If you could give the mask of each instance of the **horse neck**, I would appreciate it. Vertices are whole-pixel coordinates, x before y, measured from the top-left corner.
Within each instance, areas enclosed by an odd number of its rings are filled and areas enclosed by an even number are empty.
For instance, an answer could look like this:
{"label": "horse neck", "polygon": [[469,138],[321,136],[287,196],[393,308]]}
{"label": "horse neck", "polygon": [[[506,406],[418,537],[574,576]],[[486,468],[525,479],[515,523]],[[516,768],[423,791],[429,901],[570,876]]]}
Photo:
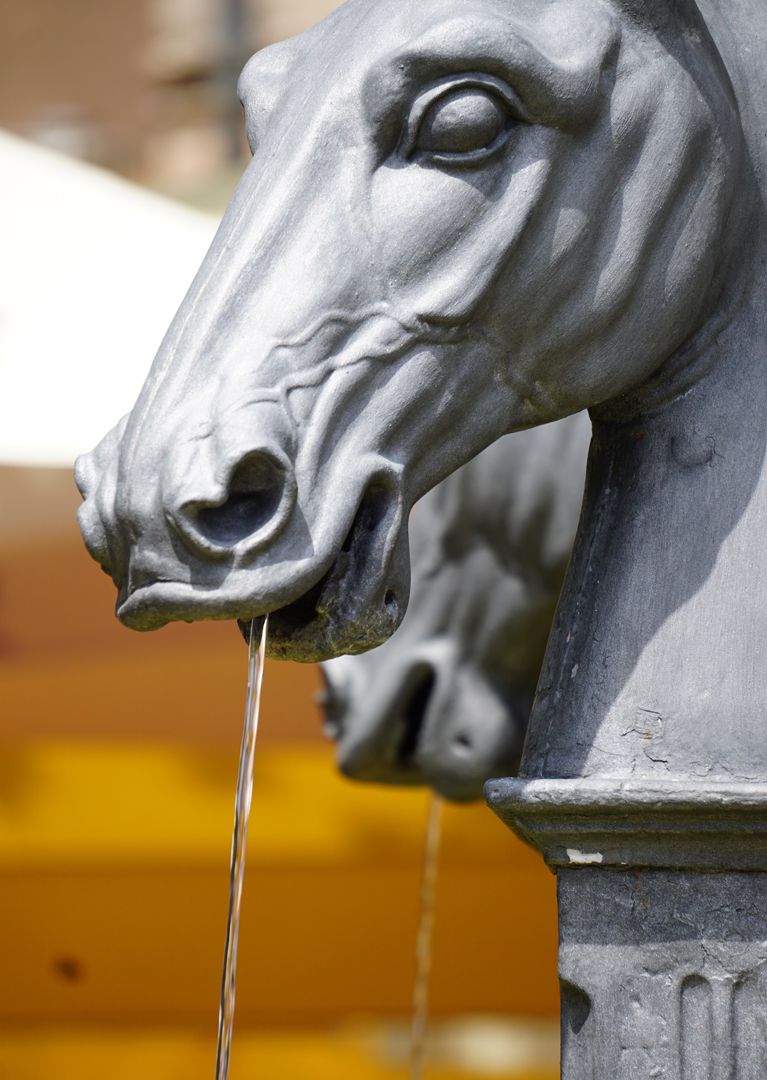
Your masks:
{"label": "horse neck", "polygon": [[[750,249],[737,268],[740,281],[728,288],[729,322],[713,336],[701,360],[701,377],[687,392],[627,421],[596,420],[579,534],[544,664],[521,771],[526,776],[633,776],[767,779],[767,741],[763,736],[767,705],[767,369],[767,245],[764,241],[765,149],[760,146],[751,155],[760,196]],[[748,64],[765,66],[767,31],[754,17],[755,0],[727,0],[728,29],[717,20],[723,0],[709,0],[711,30],[729,64],[739,24],[751,11],[752,49],[743,51],[743,66],[731,69],[737,95],[744,100]],[[744,128],[759,133],[759,107],[767,104],[766,73],[756,71],[753,101],[743,102]]]}

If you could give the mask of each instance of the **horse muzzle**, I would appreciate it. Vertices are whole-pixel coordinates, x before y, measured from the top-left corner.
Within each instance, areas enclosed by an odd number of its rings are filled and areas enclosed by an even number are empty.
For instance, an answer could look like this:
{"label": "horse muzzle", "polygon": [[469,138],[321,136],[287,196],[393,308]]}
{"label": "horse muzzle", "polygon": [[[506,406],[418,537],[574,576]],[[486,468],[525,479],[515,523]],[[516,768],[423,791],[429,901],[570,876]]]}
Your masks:
{"label": "horse muzzle", "polygon": [[[381,459],[360,457],[356,474],[328,478],[329,488],[320,491],[315,481],[303,480],[292,458],[290,433],[273,405],[249,420],[247,440],[234,438],[234,424],[214,433],[198,432],[159,453],[156,444],[132,449],[125,442],[125,421],[90,454],[78,459],[75,476],[84,500],[78,517],[89,552],[113,578],[118,588],[117,616],[130,628],[149,631],[176,620],[235,619],[245,622],[268,613],[270,617],[269,653],[273,656],[309,661],[372,647],[389,637],[404,616],[409,588],[406,514],[397,470]],[[319,471],[310,467],[305,473],[313,478]]]}
{"label": "horse muzzle", "polygon": [[472,664],[460,659],[446,642],[433,641],[414,651],[403,666],[390,661],[399,641],[396,637],[378,654],[334,661],[324,667],[326,685],[320,701],[325,709],[327,733],[337,742],[339,770],[353,780],[404,785],[428,785],[453,802],[482,799],[484,782],[490,777],[517,772],[529,707],[498,692]]}

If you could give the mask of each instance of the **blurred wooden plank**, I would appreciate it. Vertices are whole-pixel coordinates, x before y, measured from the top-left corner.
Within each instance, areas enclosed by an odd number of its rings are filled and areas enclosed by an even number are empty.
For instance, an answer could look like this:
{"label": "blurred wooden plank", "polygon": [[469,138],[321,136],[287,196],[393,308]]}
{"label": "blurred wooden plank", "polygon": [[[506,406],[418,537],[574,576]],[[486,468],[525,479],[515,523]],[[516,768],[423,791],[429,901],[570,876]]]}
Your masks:
{"label": "blurred wooden plank", "polygon": [[[6,869],[46,866],[183,865],[220,865],[228,858],[238,751],[186,745],[72,741],[0,742],[0,865]],[[266,866],[288,864],[330,867],[391,866],[420,867],[427,796],[423,790],[354,784],[336,774],[331,746],[271,745],[257,748],[250,842],[254,859]],[[484,806],[445,806],[446,838],[440,863],[453,868],[504,867],[511,860],[522,872],[538,875],[540,857],[517,841]]]}
{"label": "blurred wooden plank", "polygon": [[[156,870],[20,874],[2,878],[0,953],[3,958],[0,1010],[6,1022],[50,1020],[151,1023],[211,1023],[216,1015],[226,904],[226,872]],[[332,1023],[350,1015],[405,1015],[410,1005],[416,916],[416,874],[393,870],[273,870],[267,875],[251,867],[244,909],[239,969],[238,1016],[243,1023],[299,1025]],[[467,876],[448,871],[441,875],[432,995],[434,1015],[453,1015],[472,1011],[527,1015],[555,1015],[556,999],[553,934],[540,915],[553,913],[547,895],[513,873],[484,871]]]}
{"label": "blurred wooden plank", "polygon": [[[244,713],[247,649],[231,625],[217,625],[223,636],[202,649],[198,643],[188,650],[171,641],[154,643],[144,636],[145,652],[114,650],[103,653],[87,650],[77,654],[0,659],[0,740],[40,738],[135,740],[237,747]],[[320,683],[315,667],[290,663],[268,662],[265,676],[263,718],[260,732],[262,743],[302,741],[323,744],[322,719],[313,699]]]}
{"label": "blurred wooden plank", "polygon": [[[160,746],[41,744],[0,749],[0,957],[0,1015],[18,1020],[63,1019],[203,1021],[215,1012],[227,898],[227,874],[236,756]],[[409,1009],[425,804],[423,792],[371,789],[342,781],[333,772],[329,750],[265,746],[259,751],[242,934],[238,1014],[245,1023],[325,1023],[351,1013],[401,1014]],[[544,1015],[556,1012],[554,881],[534,854],[519,844],[485,808],[447,808],[439,885],[433,995],[434,1011],[442,1015],[473,1011]]]}

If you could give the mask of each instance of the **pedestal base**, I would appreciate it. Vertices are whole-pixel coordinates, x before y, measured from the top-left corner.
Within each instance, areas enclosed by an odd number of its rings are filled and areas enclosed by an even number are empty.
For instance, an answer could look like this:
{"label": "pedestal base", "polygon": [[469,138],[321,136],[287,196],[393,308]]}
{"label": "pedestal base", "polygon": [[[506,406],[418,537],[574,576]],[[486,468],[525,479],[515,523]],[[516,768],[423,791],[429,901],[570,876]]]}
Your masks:
{"label": "pedestal base", "polygon": [[765,1080],[767,1076],[767,784],[575,778],[491,781],[486,788],[489,804],[516,833],[539,849],[558,877],[562,1003],[562,1080]]}
{"label": "pedestal base", "polygon": [[562,1080],[763,1080],[767,1074],[767,873],[700,873],[651,869],[628,871],[584,868],[558,871],[562,1005]]}

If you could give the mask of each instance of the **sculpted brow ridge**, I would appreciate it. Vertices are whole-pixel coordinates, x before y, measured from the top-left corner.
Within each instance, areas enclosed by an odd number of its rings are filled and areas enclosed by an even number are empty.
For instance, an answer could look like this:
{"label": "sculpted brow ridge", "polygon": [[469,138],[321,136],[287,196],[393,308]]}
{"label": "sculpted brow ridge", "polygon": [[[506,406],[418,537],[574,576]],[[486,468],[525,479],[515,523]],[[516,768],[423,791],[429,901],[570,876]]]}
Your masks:
{"label": "sculpted brow ridge", "polygon": [[457,19],[391,53],[372,70],[365,81],[365,97],[371,104],[373,113],[382,113],[398,99],[406,99],[433,80],[461,73],[484,73],[507,81],[529,111],[534,121],[565,126],[591,112],[598,98],[605,51],[604,42],[594,41],[592,48],[561,57],[550,55],[531,33],[511,20],[493,22],[482,29],[461,19]]}

